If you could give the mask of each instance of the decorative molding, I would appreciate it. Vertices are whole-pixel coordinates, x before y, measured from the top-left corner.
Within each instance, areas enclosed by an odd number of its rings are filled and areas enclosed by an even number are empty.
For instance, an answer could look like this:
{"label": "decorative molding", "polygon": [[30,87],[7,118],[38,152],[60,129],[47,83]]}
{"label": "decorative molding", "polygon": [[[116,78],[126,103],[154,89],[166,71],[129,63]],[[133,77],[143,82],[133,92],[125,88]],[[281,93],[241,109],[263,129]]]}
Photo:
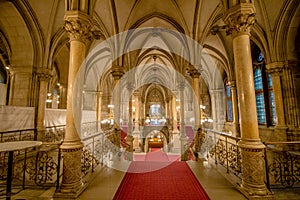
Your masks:
{"label": "decorative molding", "polygon": [[255,21],[255,8],[253,4],[251,3],[242,3],[237,6],[233,7],[227,11],[227,14],[225,14],[224,21],[227,25],[226,27],[225,25],[227,35],[231,34],[235,37],[241,34],[246,34],[250,35],[251,27],[254,25]]}
{"label": "decorative molding", "polygon": [[96,39],[100,39],[103,35],[100,30],[96,29],[96,26],[93,24],[91,16],[85,13],[83,13],[79,11],[67,11],[65,17],[65,23],[64,27],[68,34],[71,41],[74,40],[79,40],[85,42],[92,39],[92,38]]}

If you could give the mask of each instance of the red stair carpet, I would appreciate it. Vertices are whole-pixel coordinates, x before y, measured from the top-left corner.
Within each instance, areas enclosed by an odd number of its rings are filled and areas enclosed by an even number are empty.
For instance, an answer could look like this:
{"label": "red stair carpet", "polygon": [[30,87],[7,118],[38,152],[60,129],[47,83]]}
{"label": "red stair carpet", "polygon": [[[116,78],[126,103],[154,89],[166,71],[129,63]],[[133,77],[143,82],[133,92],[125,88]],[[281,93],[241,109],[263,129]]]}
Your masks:
{"label": "red stair carpet", "polygon": [[[208,200],[210,199],[186,163],[177,161],[175,162],[158,162],[153,161],[151,162],[135,161],[131,163],[128,171],[125,175],[114,197],[114,200]],[[160,169],[155,171],[158,167]],[[149,171],[142,173],[139,173],[145,171]]]}

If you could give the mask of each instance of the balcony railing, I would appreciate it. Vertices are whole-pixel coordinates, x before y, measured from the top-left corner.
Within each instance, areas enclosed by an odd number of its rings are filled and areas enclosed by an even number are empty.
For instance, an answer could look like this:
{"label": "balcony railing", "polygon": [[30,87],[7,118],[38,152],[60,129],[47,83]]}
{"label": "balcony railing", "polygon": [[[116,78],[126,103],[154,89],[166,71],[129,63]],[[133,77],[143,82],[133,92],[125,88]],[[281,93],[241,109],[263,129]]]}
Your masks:
{"label": "balcony railing", "polygon": [[[265,182],[268,188],[269,189],[282,188],[280,189],[289,188],[293,188],[300,187],[300,141],[296,141],[292,142],[263,142],[266,146],[264,160],[265,158],[265,173],[266,177]],[[213,158],[216,165],[220,164],[225,168],[227,173],[230,173],[241,179],[242,178],[241,169],[242,158],[241,157],[241,151],[237,144],[240,140],[240,138],[231,136],[226,133],[205,129],[206,136],[204,144],[202,146],[202,151],[206,153],[207,158]]]}
{"label": "balcony railing", "polygon": [[300,187],[300,141],[296,141],[294,142],[265,142],[266,147],[265,152],[265,161],[267,172],[268,172],[266,177],[267,181],[267,185],[269,189],[274,188],[291,188]]}
{"label": "balcony railing", "polygon": [[[27,188],[42,188],[59,187],[60,181],[62,174],[62,159],[61,152],[59,147],[61,143],[45,143],[39,148],[34,148],[23,150],[15,151],[14,154],[12,188],[12,192],[16,193]],[[8,152],[0,152],[0,196],[5,196],[6,194],[5,190],[6,186],[7,173],[8,165]]]}

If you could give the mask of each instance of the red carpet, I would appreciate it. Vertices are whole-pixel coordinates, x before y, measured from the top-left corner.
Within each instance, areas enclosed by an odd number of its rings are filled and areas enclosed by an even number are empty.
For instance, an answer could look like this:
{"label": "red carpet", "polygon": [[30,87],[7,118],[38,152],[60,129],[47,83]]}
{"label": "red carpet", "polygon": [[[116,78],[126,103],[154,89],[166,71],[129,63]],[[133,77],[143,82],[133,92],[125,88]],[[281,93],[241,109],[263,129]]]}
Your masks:
{"label": "red carpet", "polygon": [[[114,200],[208,200],[210,199],[186,163],[187,162],[148,162],[136,161],[131,163],[129,170],[130,172],[150,171],[146,173],[133,173],[127,172],[124,177],[114,197]],[[156,171],[151,171],[156,168],[162,168]],[[163,166],[167,166],[163,168]]]}

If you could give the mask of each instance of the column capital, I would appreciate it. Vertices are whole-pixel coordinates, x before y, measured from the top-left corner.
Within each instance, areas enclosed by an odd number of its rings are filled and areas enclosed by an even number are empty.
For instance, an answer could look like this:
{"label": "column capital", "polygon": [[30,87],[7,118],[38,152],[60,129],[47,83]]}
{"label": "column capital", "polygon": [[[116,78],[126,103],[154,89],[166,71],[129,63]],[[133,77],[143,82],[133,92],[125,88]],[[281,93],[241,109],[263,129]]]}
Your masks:
{"label": "column capital", "polygon": [[113,68],[112,69],[111,73],[114,79],[115,80],[119,80],[123,75],[124,74],[122,66],[115,65],[111,67]]}
{"label": "column capital", "polygon": [[253,3],[241,3],[227,10],[226,14],[224,16],[224,21],[227,25],[226,29],[227,35],[232,34],[234,38],[235,37],[242,34],[246,34],[250,35],[251,28],[255,22],[255,8]]}
{"label": "column capital", "polygon": [[101,31],[95,29],[95,27],[93,24],[91,17],[87,14],[83,12],[79,11],[67,11],[64,18],[65,22],[64,27],[68,34],[71,41],[74,40],[78,40],[84,42],[91,39],[91,38],[100,39],[101,36],[103,36],[101,32]]}
{"label": "column capital", "polygon": [[139,90],[135,90],[133,94],[135,97],[140,97],[141,95],[140,96],[140,91]]}
{"label": "column capital", "polygon": [[191,77],[194,78],[199,78],[201,74],[197,69],[190,69],[192,70],[188,70],[190,71],[188,72]]}
{"label": "column capital", "polygon": [[282,62],[274,62],[266,65],[267,71],[269,73],[273,76],[280,76],[282,73],[284,67],[284,63]]}
{"label": "column capital", "polygon": [[236,88],[236,81],[228,81],[228,86],[229,84],[230,88]]}
{"label": "column capital", "polygon": [[36,74],[38,77],[40,81],[49,81],[52,77],[52,71],[50,69],[42,68],[37,68],[36,73]]}

